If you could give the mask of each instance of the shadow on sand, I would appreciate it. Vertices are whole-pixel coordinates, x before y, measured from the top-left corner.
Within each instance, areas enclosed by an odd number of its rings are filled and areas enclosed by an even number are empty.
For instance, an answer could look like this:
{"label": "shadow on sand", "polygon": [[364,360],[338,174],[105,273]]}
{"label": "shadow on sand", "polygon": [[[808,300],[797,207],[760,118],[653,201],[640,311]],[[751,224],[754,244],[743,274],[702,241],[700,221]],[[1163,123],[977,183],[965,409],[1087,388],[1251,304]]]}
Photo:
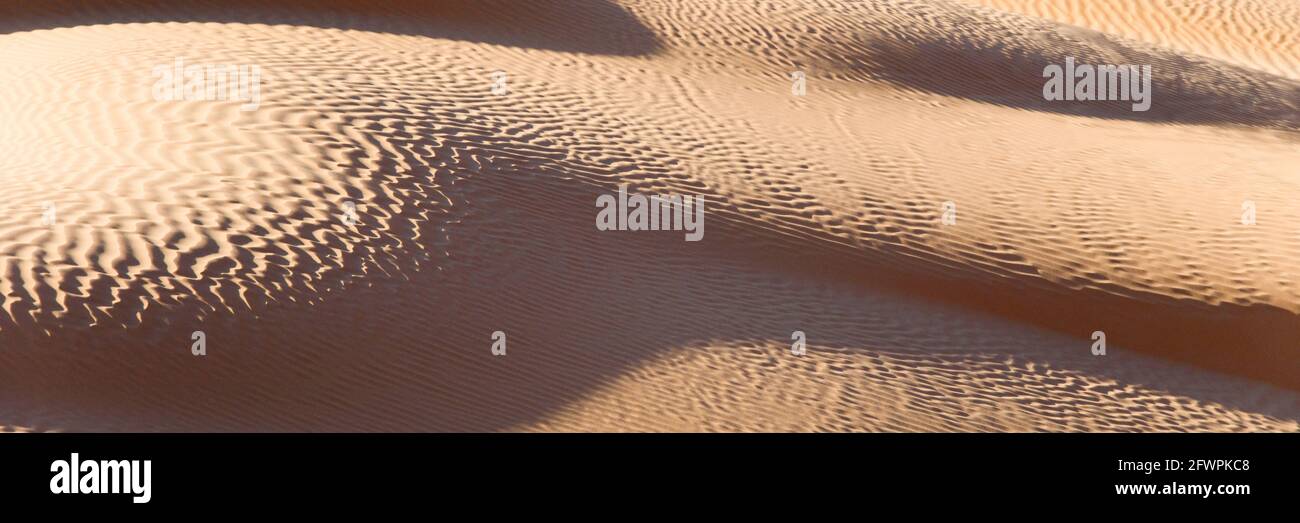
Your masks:
{"label": "shadow on sand", "polygon": [[391,0],[376,4],[346,0],[232,0],[228,1],[196,0],[153,1],[149,0],[55,0],[36,2],[5,0],[0,1],[0,34],[14,32],[98,24],[184,22],[300,25],[464,40],[517,47],[590,54],[636,56],[656,53],[662,46],[655,35],[624,8],[605,0],[566,1],[552,0],[517,1],[505,0]]}

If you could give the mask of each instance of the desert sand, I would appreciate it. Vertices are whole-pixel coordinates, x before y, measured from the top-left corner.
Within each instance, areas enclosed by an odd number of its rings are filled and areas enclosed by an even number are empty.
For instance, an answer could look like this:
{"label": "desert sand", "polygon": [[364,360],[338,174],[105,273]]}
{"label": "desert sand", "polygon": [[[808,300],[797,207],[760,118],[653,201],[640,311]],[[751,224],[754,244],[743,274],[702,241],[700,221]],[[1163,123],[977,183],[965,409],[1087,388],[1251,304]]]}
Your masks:
{"label": "desert sand", "polygon": [[[14,431],[1300,431],[1300,5],[1293,1],[871,0],[390,1],[323,1],[0,0],[0,425]],[[1153,105],[1144,113],[1122,104],[1046,102],[1041,71],[1067,57],[1098,63],[1153,65]],[[640,192],[703,195],[708,208],[704,240],[686,243],[678,232],[598,231],[593,201],[625,184]],[[190,64],[256,64],[262,72],[259,106],[247,112],[234,100],[158,100],[153,68],[182,58]],[[204,331],[206,356],[191,354],[193,331]],[[490,352],[497,330],[508,336],[506,356]],[[807,353],[792,354],[792,332],[806,333]],[[1093,331],[1106,334],[1107,354],[1093,355]],[[806,75],[806,95],[792,93],[793,72]],[[1244,203],[1254,203],[1256,223],[1242,223]],[[356,222],[339,217],[354,203]]]}

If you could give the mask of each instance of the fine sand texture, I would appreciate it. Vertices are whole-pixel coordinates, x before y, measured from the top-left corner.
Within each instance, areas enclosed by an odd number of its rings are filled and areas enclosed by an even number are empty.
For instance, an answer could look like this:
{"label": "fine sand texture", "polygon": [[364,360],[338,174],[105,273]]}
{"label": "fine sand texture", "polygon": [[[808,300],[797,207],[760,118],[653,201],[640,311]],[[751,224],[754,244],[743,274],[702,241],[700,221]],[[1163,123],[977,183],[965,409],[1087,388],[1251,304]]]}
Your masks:
{"label": "fine sand texture", "polygon": [[[787,0],[388,1],[0,0],[0,431],[1299,431],[1300,409],[1300,3],[1284,0]],[[1045,65],[1080,63],[1152,65],[1152,108],[1136,113],[1127,102],[1048,102],[1042,97]],[[595,200],[622,187],[637,193],[701,195],[707,201],[703,240],[686,242],[682,231],[600,231]],[[238,100],[162,100],[155,96],[155,66],[188,63],[260,67],[260,104],[246,112]],[[194,332],[203,331],[207,355],[191,354]],[[1094,332],[1105,333],[1106,355],[1093,355]],[[791,350],[795,331],[806,336],[806,355]],[[497,332],[506,336],[506,355],[492,354]],[[795,72],[806,77],[806,95],[793,92]]]}

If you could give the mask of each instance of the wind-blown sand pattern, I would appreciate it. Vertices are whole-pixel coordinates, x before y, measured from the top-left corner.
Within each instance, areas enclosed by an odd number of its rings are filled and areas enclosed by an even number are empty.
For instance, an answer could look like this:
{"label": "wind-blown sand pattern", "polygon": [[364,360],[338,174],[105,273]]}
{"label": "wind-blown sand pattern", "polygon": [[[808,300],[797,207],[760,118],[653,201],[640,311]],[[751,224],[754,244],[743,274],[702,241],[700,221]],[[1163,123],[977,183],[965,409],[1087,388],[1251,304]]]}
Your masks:
{"label": "wind-blown sand pattern", "polygon": [[[1300,431],[1300,55],[1294,2],[869,1],[597,0],[550,2],[399,0],[378,5],[340,1],[0,1],[0,318],[0,427],[42,431],[516,430],[677,431]],[[1129,112],[1127,103],[1061,104],[1042,100],[1043,66],[1069,56],[1088,63],[1153,64],[1155,93],[1150,112]],[[704,194],[708,202],[704,241],[684,243],[681,233],[602,232],[593,228],[594,200],[622,184],[642,193]],[[263,72],[260,108],[244,113],[238,101],[157,101],[152,68],[179,58],[195,63],[258,64]],[[808,96],[791,96],[790,72],[807,71]],[[190,355],[191,332],[206,332],[208,356]],[[508,356],[491,355],[492,332],[508,333]],[[807,332],[807,355],[791,355],[791,331]],[[1106,331],[1108,355],[1092,356],[1090,334]],[[358,224],[339,219],[344,201],[357,202]],[[1239,221],[1246,199],[1258,206],[1256,225]],[[508,93],[490,92],[496,70],[508,74]],[[939,222],[945,201],[957,204],[957,224]],[[41,223],[48,203],[58,210],[54,225]]]}
{"label": "wind-blown sand pattern", "polygon": [[1300,13],[1300,4],[1292,0],[1146,0],[1139,2],[1120,0],[967,0],[976,3],[1103,32],[1110,35],[1154,44],[1189,54],[1220,60],[1300,81]]}

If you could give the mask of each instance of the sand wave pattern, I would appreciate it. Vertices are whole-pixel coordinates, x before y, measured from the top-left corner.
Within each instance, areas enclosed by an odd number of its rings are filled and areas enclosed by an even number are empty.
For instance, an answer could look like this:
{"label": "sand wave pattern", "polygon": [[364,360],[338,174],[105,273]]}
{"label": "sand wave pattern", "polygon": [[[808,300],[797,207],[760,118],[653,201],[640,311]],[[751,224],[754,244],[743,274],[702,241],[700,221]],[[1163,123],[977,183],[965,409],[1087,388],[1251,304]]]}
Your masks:
{"label": "sand wave pattern", "polygon": [[[1196,2],[723,1],[407,1],[375,6],[339,1],[0,1],[0,298],[0,426],[10,430],[241,431],[287,430],[1078,431],[1300,431],[1300,202],[1300,87],[1293,3],[1254,0],[1206,6]],[[1121,104],[1058,104],[1042,100],[1042,67],[1065,60],[1154,65],[1152,111],[1136,114]],[[704,241],[684,242],[680,233],[605,232],[593,227],[596,198],[626,185],[641,193],[704,195],[708,204]],[[159,100],[153,67],[180,59],[193,64],[253,64],[262,70],[258,108],[244,111],[239,100]],[[1093,331],[1106,332],[1107,355],[1092,355]],[[207,356],[191,355],[193,332],[203,331]],[[791,353],[794,331],[807,334],[806,355]],[[806,95],[792,94],[791,72],[806,75]],[[509,339],[505,357],[490,352],[498,330]],[[1246,201],[1257,221],[1241,223]]]}

